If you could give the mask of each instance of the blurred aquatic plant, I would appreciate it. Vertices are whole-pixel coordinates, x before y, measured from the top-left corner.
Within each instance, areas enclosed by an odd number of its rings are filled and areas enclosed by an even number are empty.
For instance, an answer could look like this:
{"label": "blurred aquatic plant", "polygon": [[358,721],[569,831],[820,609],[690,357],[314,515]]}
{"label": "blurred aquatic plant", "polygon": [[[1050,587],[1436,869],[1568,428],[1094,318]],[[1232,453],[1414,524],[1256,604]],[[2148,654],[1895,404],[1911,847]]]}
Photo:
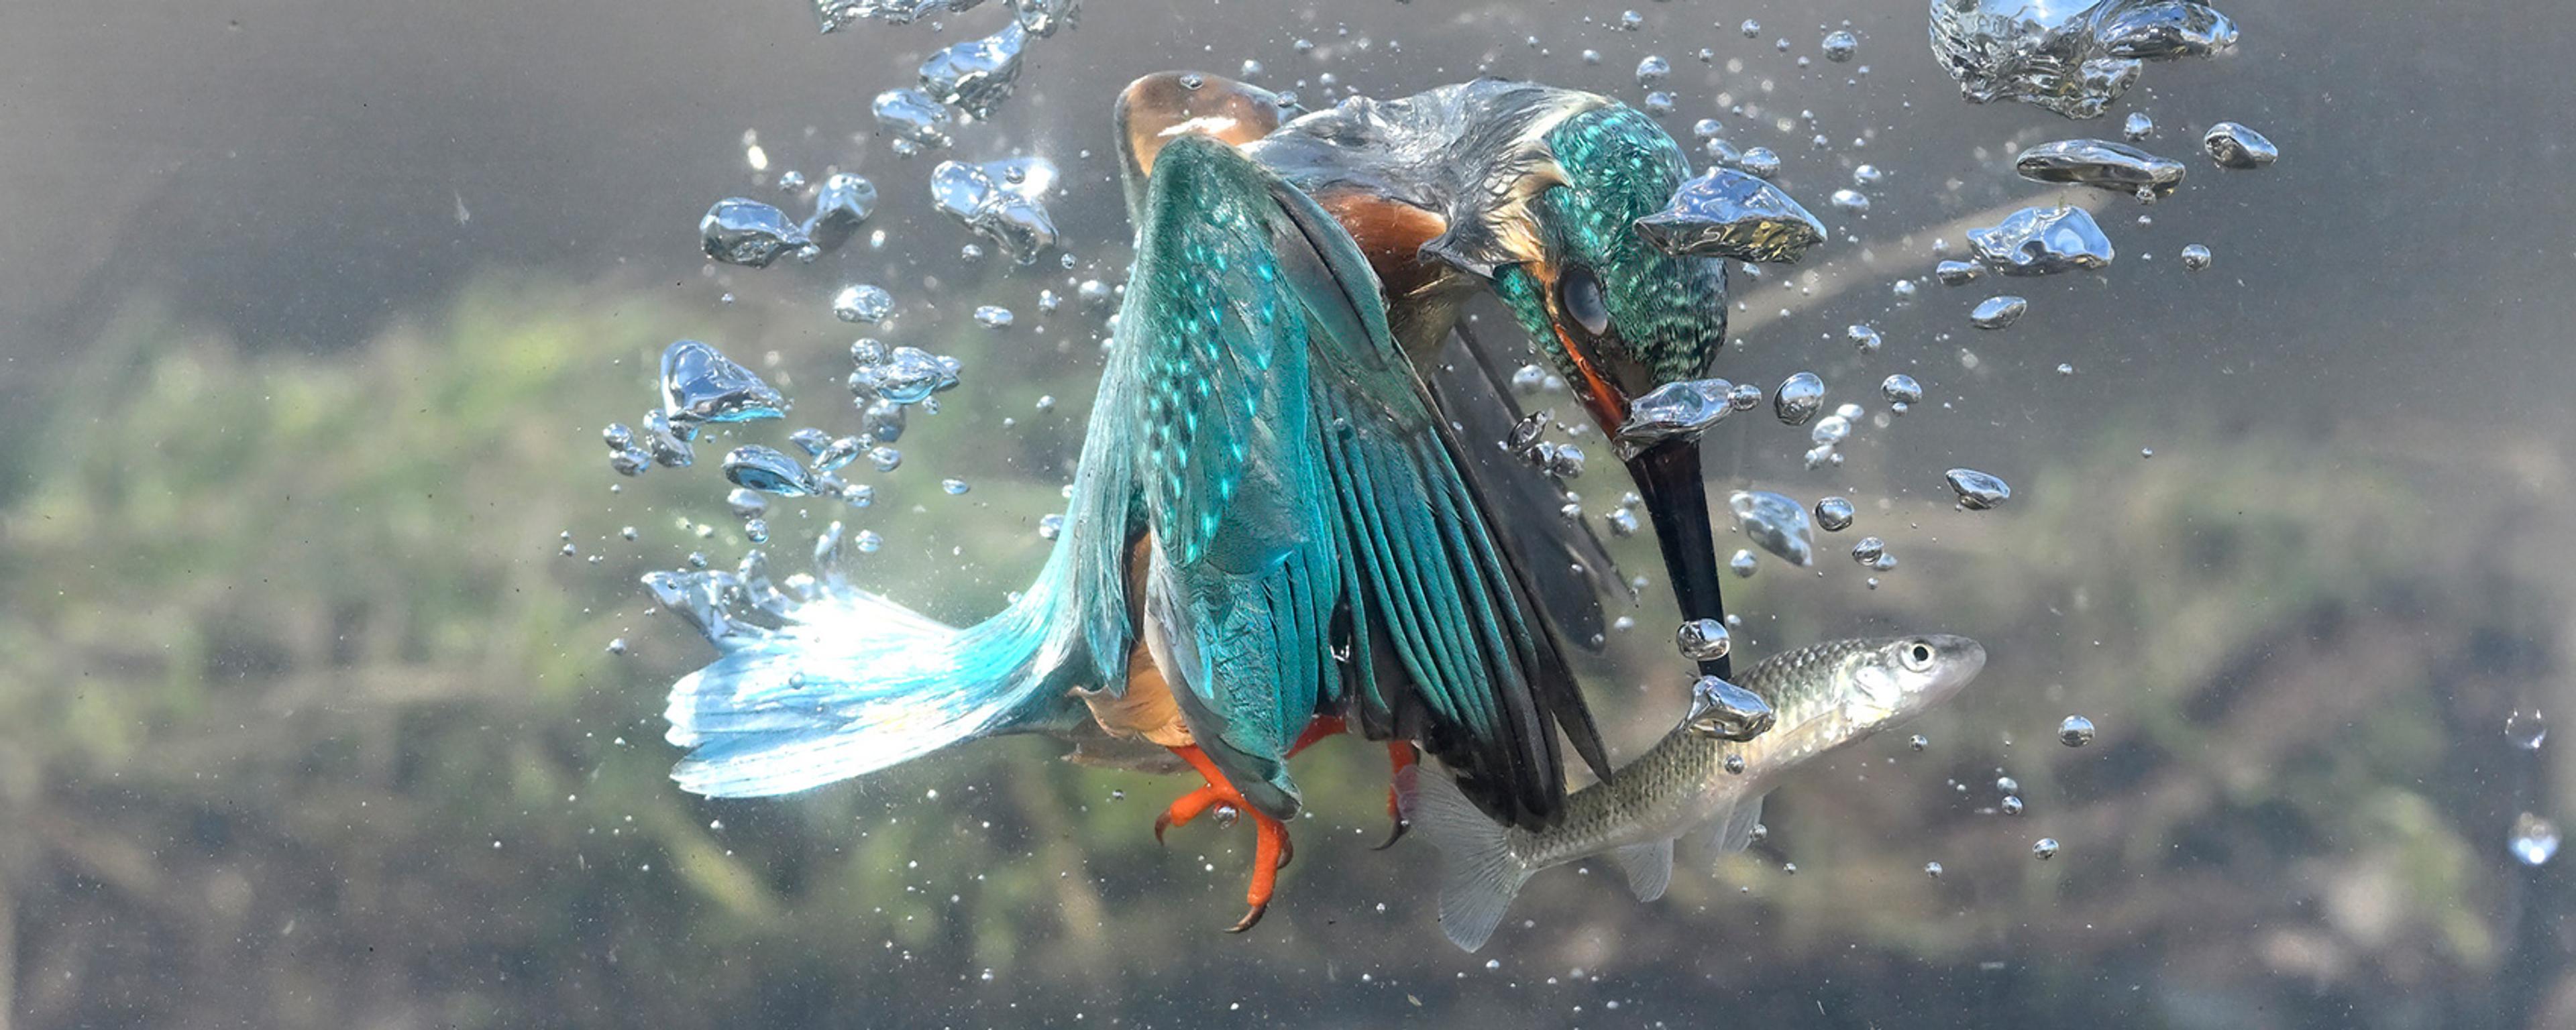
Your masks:
{"label": "blurred aquatic plant", "polygon": [[[913,1022],[1017,1010],[1173,1022],[1232,995],[1262,1008],[1246,965],[1332,971],[1342,1012],[1512,1013],[1481,970],[1435,946],[1427,853],[1410,844],[1375,855],[1384,774],[1370,749],[1328,743],[1298,762],[1317,804],[1296,895],[1253,942],[1210,942],[1191,917],[1232,889],[1233,836],[1149,833],[1159,780],[1061,763],[1047,741],[999,741],[784,801],[707,803],[669,785],[658,686],[703,658],[687,631],[647,612],[635,575],[746,546],[708,467],[620,480],[600,463],[597,427],[646,403],[662,346],[684,335],[789,357],[761,374],[825,407],[841,348],[745,308],[710,316],[617,290],[484,283],[436,316],[335,355],[248,350],[141,304],[110,323],[0,467],[0,826],[5,1009],[36,1026],[195,1020],[287,1027],[435,1021],[469,1027],[664,1021]],[[2433,432],[2272,431],[2166,439],[2146,462],[2116,414],[2052,465],[2016,471],[2010,506],[1959,513],[1941,489],[1865,515],[1907,557],[1877,592],[1772,566],[1744,584],[1750,652],[1934,613],[1994,648],[1988,679],[1927,725],[1923,753],[1892,736],[1784,790],[1754,859],[1683,871],[1666,903],[1639,910],[1613,885],[1569,877],[1528,897],[1499,942],[1517,966],[1606,968],[1663,1007],[1726,999],[1748,1013],[1805,1011],[1814,985],[1890,964],[2004,965],[1908,989],[1986,998],[1998,983],[2084,982],[2145,953],[2224,1010],[2334,1008],[2391,981],[2469,991],[2508,954],[2509,819],[2550,795],[2498,797],[2491,753],[2521,756],[2499,729],[2527,683],[2559,674],[2569,586],[2507,557],[2564,535],[2566,514],[2545,503],[2567,460],[2550,441],[2466,448]],[[888,545],[849,573],[942,616],[986,612],[1038,562],[1081,414],[1034,405],[1035,397],[1087,395],[1087,339],[965,327],[911,342],[963,360],[967,379],[860,513],[773,502],[781,570],[829,517],[884,528]],[[1615,667],[1590,681],[1615,742],[1645,741],[1670,726],[1678,685],[1627,692]],[[842,424],[806,408],[784,422],[725,430],[724,448]],[[1992,1012],[2038,1020],[2085,992],[2027,991]],[[2091,717],[2100,738],[2068,750],[2052,734],[2066,713]],[[1903,1000],[1850,996],[1840,1011],[1893,1023]],[[2454,498],[2438,524],[2408,498],[2432,489]],[[1999,766],[2030,808],[1999,814]],[[974,492],[950,497],[937,481],[957,468],[975,474]],[[2040,836],[2063,842],[2054,861],[2030,859]],[[1009,359],[1037,374],[976,378]]]}

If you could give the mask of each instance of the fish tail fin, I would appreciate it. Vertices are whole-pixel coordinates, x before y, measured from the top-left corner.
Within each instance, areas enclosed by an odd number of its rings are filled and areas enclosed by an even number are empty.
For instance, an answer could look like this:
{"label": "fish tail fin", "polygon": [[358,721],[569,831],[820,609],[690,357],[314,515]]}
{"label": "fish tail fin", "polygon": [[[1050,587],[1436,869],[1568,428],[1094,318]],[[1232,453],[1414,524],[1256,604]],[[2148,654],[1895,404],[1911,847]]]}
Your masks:
{"label": "fish tail fin", "polygon": [[1395,781],[1401,815],[1444,855],[1438,916],[1445,935],[1468,953],[1479,950],[1497,928],[1514,897],[1533,872],[1512,853],[1507,829],[1481,812],[1449,778],[1414,765],[1398,772]]}
{"label": "fish tail fin", "polygon": [[1080,593],[1069,563],[1057,556],[1033,588],[995,616],[968,627],[951,627],[874,593],[840,586],[795,609],[777,631],[721,640],[722,657],[676,682],[666,704],[667,740],[692,751],[671,773],[684,790],[715,797],[768,796],[795,792],[875,771],[964,741],[1033,727],[1063,708],[1063,689],[1049,689],[1055,671],[1081,650],[1081,634],[1066,615]]}

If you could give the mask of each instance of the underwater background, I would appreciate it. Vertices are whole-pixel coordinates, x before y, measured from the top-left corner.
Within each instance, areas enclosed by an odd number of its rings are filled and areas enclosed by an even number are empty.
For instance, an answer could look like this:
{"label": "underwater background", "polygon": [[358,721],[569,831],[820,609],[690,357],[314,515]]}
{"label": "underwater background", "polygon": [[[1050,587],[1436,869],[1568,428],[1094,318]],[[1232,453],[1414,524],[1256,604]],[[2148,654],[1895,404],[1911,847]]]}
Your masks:
{"label": "underwater background", "polygon": [[[1619,29],[1620,4],[1092,0],[1080,25],[1031,46],[1016,94],[947,149],[899,159],[867,110],[936,49],[992,29],[998,9],[822,35],[799,0],[570,0],[534,5],[270,0],[166,6],[16,0],[0,18],[0,586],[0,1027],[1080,1026],[1633,1026],[2576,1027],[2576,891],[2530,830],[2576,820],[2576,753],[2529,713],[2576,721],[2576,200],[2558,180],[2576,140],[2576,13],[2548,0],[2223,4],[2245,40],[2221,59],[2155,65],[2103,122],[2072,122],[2026,104],[1967,105],[1927,49],[1922,3],[1636,3],[1643,28]],[[887,338],[961,359],[963,384],[913,425],[867,511],[770,514],[784,540],[841,517],[883,535],[851,577],[952,621],[989,613],[1038,566],[1099,372],[1100,311],[1038,299],[1124,270],[1109,103],[1136,75],[1260,62],[1268,87],[1391,97],[1489,72],[1640,99],[1639,60],[1669,57],[1677,138],[1730,95],[1798,118],[1729,119],[1731,137],[1780,151],[1783,183],[1838,229],[1830,266],[1737,280],[1733,343],[1712,374],[1766,385],[1808,367],[1855,388],[1904,371],[1928,399],[1809,472],[1797,436],[1739,417],[1708,436],[1714,483],[1849,497],[1902,562],[1873,589],[1831,535],[1813,573],[1773,563],[1727,588],[1746,656],[1825,637],[1943,629],[1977,636],[1993,655],[1981,680],[1941,712],[1807,769],[1770,799],[1765,842],[1637,906],[1600,864],[1535,879],[1492,944],[1469,956],[1438,936],[1428,849],[1368,850],[1383,831],[1383,750],[1337,739],[1298,759],[1311,808],[1279,902],[1254,934],[1228,938],[1250,835],[1192,826],[1155,845],[1151,817],[1189,782],[1071,766],[1048,740],[994,740],[784,800],[706,801],[671,785],[661,695],[710,651],[636,584],[701,549],[728,563],[748,544],[707,467],[623,481],[606,469],[598,432],[651,403],[660,350],[680,337],[712,341],[802,401],[795,418],[835,419],[852,336],[826,302],[845,282],[883,283],[901,306]],[[2010,174],[2019,147],[2112,131],[2140,108],[2193,177],[2159,205],[2095,204],[2123,259],[2104,274],[2014,281],[2032,312],[2001,334],[1968,329],[1966,310],[1995,289],[1930,283],[1933,236],[2059,194]],[[694,233],[708,203],[834,164],[877,182],[885,243],[758,271],[708,264]],[[971,237],[930,205],[932,163],[1043,154],[1065,173],[1049,202],[1075,270],[960,257]],[[1615,751],[1633,756],[1685,703],[1659,586],[1584,678]],[[2283,150],[2270,169],[2226,173],[2191,151],[2217,120],[2256,125]],[[2015,499],[1992,512],[1957,512],[1940,471],[1964,464],[2006,477]],[[1864,161],[1885,172],[1864,219],[1822,203]],[[1844,27],[1860,39],[1855,61],[1794,63]],[[1628,572],[1660,572],[1644,536],[1616,543]],[[2069,713],[2100,727],[2082,749],[2055,740]],[[1887,340],[1868,356],[1843,340],[1862,321]],[[1625,489],[1604,460],[1578,491]],[[1995,812],[2004,775],[2027,810]]]}

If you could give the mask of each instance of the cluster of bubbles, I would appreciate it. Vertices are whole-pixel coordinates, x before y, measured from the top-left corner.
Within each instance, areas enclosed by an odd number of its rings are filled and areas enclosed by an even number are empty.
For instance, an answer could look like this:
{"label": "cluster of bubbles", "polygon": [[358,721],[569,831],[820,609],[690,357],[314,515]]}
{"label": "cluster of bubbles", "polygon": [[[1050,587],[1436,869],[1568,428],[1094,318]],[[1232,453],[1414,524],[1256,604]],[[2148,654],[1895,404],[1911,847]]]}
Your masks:
{"label": "cluster of bubbles", "polygon": [[[2033,103],[2070,118],[2098,118],[2135,82],[2144,61],[2209,55],[2234,48],[2239,30],[2224,15],[2198,0],[1931,0],[1931,47],[1971,101],[2015,100]],[[2011,277],[2106,269],[2114,257],[2112,244],[2088,211],[2075,205],[2024,208],[1994,226],[1969,232],[1973,260],[1942,260],[1933,275],[1944,286],[1967,285],[1990,271]],[[2185,165],[2131,145],[2155,134],[2154,120],[2143,112],[2132,112],[2123,123],[2124,142],[2090,138],[2062,139],[2027,148],[2016,157],[2015,172],[2033,182],[2087,186],[2129,194],[2148,204],[2171,194],[2185,177]],[[2202,139],[2203,152],[2220,169],[2249,170],[2272,165],[2279,152],[2261,133],[2234,121],[2215,124]],[[2028,310],[2027,298],[2000,293],[1975,304],[1968,321],[1977,329],[1998,330],[2014,325]],[[2181,253],[2186,271],[2203,271],[2212,263],[2209,247],[2193,243]]]}
{"label": "cluster of bubbles", "polygon": [[[707,256],[721,262],[752,268],[766,267],[785,255],[808,261],[844,245],[872,213],[878,198],[877,188],[863,177],[847,172],[831,174],[814,191],[812,214],[799,223],[774,205],[740,196],[718,201],[700,220],[701,247]],[[802,185],[801,175],[792,181],[782,175],[782,185]]]}

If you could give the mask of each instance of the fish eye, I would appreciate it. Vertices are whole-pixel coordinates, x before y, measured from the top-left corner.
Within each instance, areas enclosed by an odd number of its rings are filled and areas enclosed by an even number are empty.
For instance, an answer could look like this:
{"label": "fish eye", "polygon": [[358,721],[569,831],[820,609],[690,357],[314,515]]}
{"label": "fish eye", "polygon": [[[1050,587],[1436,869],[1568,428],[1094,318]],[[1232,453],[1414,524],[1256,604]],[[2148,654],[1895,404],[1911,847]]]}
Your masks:
{"label": "fish eye", "polygon": [[1933,663],[1934,651],[1926,641],[1917,640],[1907,644],[1901,651],[1900,660],[1908,669],[1917,672],[1929,671]]}
{"label": "fish eye", "polygon": [[1582,326],[1587,334],[1597,337],[1606,334],[1610,324],[1610,317],[1600,280],[1591,269],[1581,266],[1573,266],[1565,271],[1558,279],[1559,304],[1562,311]]}

